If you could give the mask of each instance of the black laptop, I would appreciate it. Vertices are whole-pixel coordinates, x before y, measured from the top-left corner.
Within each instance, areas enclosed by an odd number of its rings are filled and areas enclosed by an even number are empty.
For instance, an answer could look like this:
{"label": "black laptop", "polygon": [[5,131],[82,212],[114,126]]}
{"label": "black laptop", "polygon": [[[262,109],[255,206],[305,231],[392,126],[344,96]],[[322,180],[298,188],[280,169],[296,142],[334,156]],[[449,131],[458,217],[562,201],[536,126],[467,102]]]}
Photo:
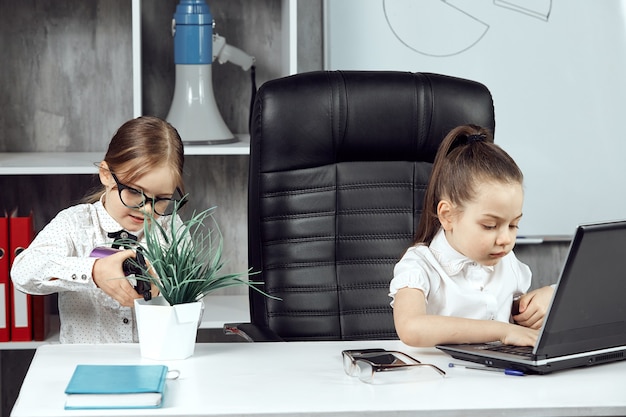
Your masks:
{"label": "black laptop", "polygon": [[600,364],[626,359],[626,221],[579,225],[572,241],[567,258],[537,342],[534,347],[518,347],[505,345],[498,342],[477,344],[438,345],[437,348],[455,358],[479,363],[489,366],[521,370],[528,373],[544,373],[576,367]]}

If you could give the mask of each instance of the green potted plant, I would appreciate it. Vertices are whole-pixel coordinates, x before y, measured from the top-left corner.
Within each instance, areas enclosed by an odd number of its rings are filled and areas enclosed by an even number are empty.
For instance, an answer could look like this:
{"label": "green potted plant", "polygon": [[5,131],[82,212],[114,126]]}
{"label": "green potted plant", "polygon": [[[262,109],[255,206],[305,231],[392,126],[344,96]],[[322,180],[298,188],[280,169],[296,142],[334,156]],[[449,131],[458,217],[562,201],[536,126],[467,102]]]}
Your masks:
{"label": "green potted plant", "polygon": [[[134,242],[138,256],[131,262],[138,272],[134,275],[137,281],[147,282],[159,289],[160,295],[152,299],[136,299],[135,304],[139,339],[142,356],[154,359],[183,359],[192,355],[195,344],[197,329],[203,309],[202,298],[215,290],[233,286],[244,285],[271,297],[256,286],[262,283],[247,280],[250,271],[239,273],[222,273],[224,262],[222,257],[223,245],[223,238],[213,216],[215,207],[199,212],[194,212],[189,219],[180,222],[177,215],[180,204],[176,203],[167,228],[148,215],[144,223],[145,244]],[[141,257],[146,260],[142,266]]]}

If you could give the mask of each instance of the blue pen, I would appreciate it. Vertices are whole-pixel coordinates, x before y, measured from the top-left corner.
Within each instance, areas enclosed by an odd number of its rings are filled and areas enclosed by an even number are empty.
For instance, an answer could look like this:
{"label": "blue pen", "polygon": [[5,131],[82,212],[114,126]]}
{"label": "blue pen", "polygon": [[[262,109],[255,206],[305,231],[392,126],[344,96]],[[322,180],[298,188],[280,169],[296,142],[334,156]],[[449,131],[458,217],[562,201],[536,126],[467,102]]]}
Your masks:
{"label": "blue pen", "polygon": [[[471,366],[461,365],[457,365],[466,369],[477,370],[496,372],[502,372],[506,375],[515,376],[525,376],[525,373],[523,371],[512,369],[503,369],[488,367]],[[449,363],[448,367],[453,367],[458,366],[453,363]]]}

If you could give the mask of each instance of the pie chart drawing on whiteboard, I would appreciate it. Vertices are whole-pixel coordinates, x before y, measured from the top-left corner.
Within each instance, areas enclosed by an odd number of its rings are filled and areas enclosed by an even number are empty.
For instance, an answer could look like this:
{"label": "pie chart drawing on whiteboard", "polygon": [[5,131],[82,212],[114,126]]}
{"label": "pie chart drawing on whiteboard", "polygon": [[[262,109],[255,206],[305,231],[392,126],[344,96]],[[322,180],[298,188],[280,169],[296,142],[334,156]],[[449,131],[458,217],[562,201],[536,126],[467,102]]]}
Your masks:
{"label": "pie chart drawing on whiteboard", "polygon": [[[478,17],[480,13],[473,11],[479,3],[455,0],[383,0],[383,10],[387,24],[397,39],[408,48],[423,55],[435,57],[445,57],[460,54],[470,49],[481,41],[490,28],[489,22]],[[552,0],[492,0],[490,7],[499,7],[537,19],[548,21],[551,10]]]}

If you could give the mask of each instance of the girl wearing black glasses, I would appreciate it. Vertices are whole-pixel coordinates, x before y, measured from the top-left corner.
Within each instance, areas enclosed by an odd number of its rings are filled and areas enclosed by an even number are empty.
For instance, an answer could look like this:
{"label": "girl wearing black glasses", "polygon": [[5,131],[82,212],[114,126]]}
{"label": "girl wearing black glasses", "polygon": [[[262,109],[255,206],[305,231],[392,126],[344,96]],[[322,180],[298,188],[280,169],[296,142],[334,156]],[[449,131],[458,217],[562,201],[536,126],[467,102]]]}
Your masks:
{"label": "girl wearing black glasses", "polygon": [[[177,131],[168,123],[158,118],[143,116],[124,123],[112,138],[104,159],[98,164],[101,187],[85,197],[83,203],[63,210],[40,232],[26,250],[16,257],[11,272],[13,283],[20,291],[37,295],[58,293],[59,313],[61,322],[60,343],[113,343],[138,341],[132,306],[135,298],[142,297],[128,280],[119,278],[126,275],[123,269],[124,260],[135,255],[133,250],[121,250],[109,256],[99,258],[90,256],[96,247],[118,247],[117,239],[143,239],[144,218],[149,213],[167,229],[171,223],[162,217],[171,215],[176,201],[179,207],[184,203],[183,168],[184,159],[183,144]],[[157,294],[156,288],[151,288],[152,296]]]}

